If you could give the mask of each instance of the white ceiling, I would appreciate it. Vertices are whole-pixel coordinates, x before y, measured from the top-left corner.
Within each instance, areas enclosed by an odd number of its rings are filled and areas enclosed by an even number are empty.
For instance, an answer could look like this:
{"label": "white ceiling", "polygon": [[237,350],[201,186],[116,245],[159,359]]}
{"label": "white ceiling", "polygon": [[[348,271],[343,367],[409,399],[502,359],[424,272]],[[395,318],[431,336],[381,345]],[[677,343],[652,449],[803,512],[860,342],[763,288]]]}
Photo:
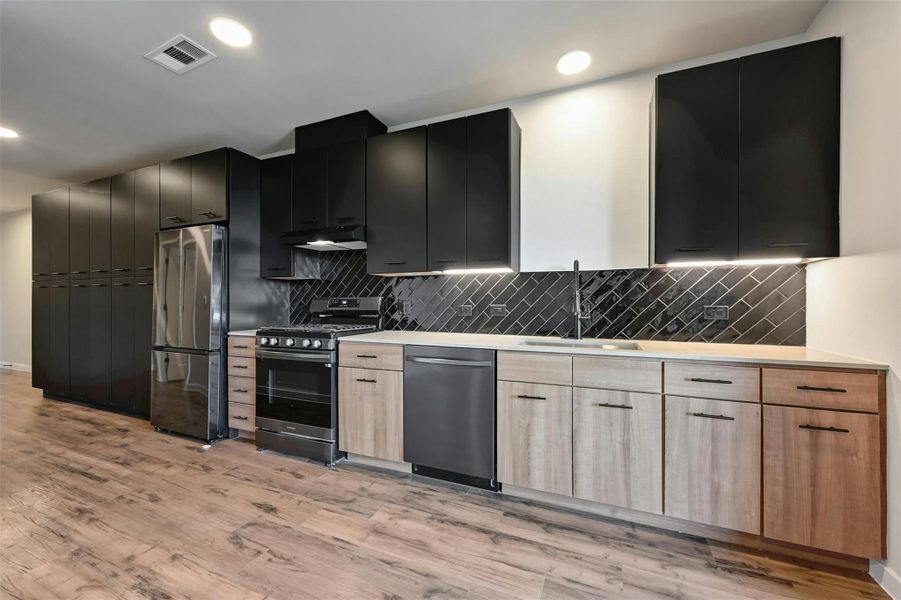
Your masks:
{"label": "white ceiling", "polygon": [[[20,140],[3,140],[0,150],[0,212],[28,207],[30,195],[62,184],[79,182],[209,148],[230,145],[259,156],[292,147],[294,126],[366,108],[390,126],[746,46],[804,32],[825,2],[804,0],[541,2],[48,2],[2,0],[0,4],[0,124],[20,131]],[[143,58],[143,54],[181,32],[216,52],[220,58],[184,75],[176,75]],[[221,15],[236,18],[253,30],[254,44],[248,49],[231,48],[218,42],[206,29],[210,18]],[[587,49],[595,60],[587,71],[571,78],[555,71],[557,58],[572,49]]]}

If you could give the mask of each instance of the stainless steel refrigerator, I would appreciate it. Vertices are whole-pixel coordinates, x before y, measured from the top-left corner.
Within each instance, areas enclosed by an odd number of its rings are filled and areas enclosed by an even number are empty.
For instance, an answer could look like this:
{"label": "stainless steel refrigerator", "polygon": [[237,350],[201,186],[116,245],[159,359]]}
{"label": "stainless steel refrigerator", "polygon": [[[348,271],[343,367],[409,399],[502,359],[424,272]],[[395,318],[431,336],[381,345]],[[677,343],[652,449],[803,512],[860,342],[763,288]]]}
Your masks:
{"label": "stainless steel refrigerator", "polygon": [[227,323],[226,312],[228,305],[226,278],[226,228],[215,225],[203,225],[157,232],[154,271],[154,337],[151,402],[151,423],[158,429],[205,440],[211,440],[228,435],[222,351]]}

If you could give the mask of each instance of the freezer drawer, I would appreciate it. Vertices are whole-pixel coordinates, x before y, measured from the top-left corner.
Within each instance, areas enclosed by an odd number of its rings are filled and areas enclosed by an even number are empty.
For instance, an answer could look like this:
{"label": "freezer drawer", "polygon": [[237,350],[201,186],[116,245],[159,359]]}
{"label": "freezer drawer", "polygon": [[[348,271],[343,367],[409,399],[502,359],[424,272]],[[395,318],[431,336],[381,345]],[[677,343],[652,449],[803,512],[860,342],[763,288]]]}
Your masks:
{"label": "freezer drawer", "polygon": [[496,371],[495,350],[408,346],[405,350],[404,373],[404,460],[417,466],[495,481],[495,387]]}
{"label": "freezer drawer", "polygon": [[219,353],[191,353],[155,350],[153,354],[154,369],[152,382],[151,423],[160,429],[204,440],[211,440],[226,434],[225,419],[226,415],[221,400],[221,366]]}

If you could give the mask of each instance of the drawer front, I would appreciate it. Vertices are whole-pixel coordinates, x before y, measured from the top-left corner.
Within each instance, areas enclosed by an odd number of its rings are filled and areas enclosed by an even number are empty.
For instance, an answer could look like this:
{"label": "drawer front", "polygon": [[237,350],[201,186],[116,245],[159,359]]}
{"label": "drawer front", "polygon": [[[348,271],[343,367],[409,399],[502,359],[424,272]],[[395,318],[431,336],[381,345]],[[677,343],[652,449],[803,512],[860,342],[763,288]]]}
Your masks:
{"label": "drawer front", "polygon": [[499,381],[497,385],[497,476],[499,481],[505,484],[568,496],[572,495],[572,467],[573,463],[572,426],[572,387]]}
{"label": "drawer front", "polygon": [[347,342],[339,342],[339,365],[343,367],[350,367],[403,371],[403,346],[397,345],[351,343]]}
{"label": "drawer front", "polygon": [[880,417],[876,415],[778,406],[764,406],[764,535],[770,538],[856,556],[874,559],[882,558],[883,538],[882,473],[880,457]]}
{"label": "drawer front", "polygon": [[228,359],[228,376],[254,378],[256,374],[255,369],[256,365],[256,361],[254,358],[244,357],[234,357],[230,356]]}
{"label": "drawer front", "polygon": [[573,360],[573,386],[580,387],[642,392],[658,394],[662,392],[662,361],[650,360],[640,360],[575,356]]}
{"label": "drawer front", "polygon": [[244,404],[255,405],[255,380],[245,377],[238,377],[228,376],[228,401]]}
{"label": "drawer front", "polygon": [[763,403],[780,404],[878,413],[879,405],[879,384],[878,375],[869,373],[831,372],[790,369],[763,369]]}
{"label": "drawer front", "polygon": [[761,452],[761,405],[757,404],[669,396],[665,400],[665,494],[664,515],[755,534],[760,534]]}
{"label": "drawer front", "polygon": [[256,341],[254,337],[242,336],[230,336],[228,339],[228,356],[255,357],[255,345]]}
{"label": "drawer front", "polygon": [[228,404],[229,415],[228,420],[229,427],[247,431],[255,431],[255,410],[254,406],[230,401]]}
{"label": "drawer front", "polygon": [[572,385],[573,360],[571,356],[560,354],[549,354],[529,352],[497,352],[497,376],[498,380],[538,383],[553,385]]}
{"label": "drawer front", "polygon": [[669,395],[751,402],[759,402],[760,378],[760,369],[753,367],[739,367],[718,365],[706,363],[666,362],[664,368],[665,393]]}

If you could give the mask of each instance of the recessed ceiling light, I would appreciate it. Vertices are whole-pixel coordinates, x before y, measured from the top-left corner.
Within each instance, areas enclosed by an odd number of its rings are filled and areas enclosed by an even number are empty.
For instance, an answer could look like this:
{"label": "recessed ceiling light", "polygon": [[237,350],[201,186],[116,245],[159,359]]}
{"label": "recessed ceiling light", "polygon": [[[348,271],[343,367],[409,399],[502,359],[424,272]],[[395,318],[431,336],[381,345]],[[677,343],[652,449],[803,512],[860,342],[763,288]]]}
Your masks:
{"label": "recessed ceiling light", "polygon": [[559,60],[557,64],[557,69],[561,74],[570,75],[578,73],[586,69],[591,64],[591,57],[589,53],[580,50],[576,50],[563,55]]}
{"label": "recessed ceiling light", "polygon": [[219,40],[229,45],[239,47],[245,47],[250,45],[252,41],[252,35],[248,29],[240,23],[234,20],[222,17],[218,17],[210,20],[210,30]]}
{"label": "recessed ceiling light", "polygon": [[4,127],[0,127],[0,138],[18,138],[19,134],[15,131]]}

